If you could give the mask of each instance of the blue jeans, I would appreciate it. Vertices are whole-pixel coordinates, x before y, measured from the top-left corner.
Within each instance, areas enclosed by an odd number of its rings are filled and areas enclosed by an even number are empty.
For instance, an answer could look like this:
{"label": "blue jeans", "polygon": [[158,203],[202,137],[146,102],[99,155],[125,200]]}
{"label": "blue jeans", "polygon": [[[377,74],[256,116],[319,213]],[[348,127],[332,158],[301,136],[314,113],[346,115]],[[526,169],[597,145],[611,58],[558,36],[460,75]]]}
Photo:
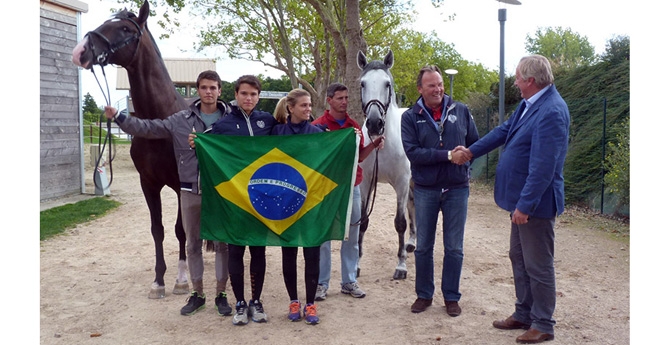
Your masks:
{"label": "blue jeans", "polygon": [[469,193],[469,187],[446,190],[441,190],[415,185],[414,190],[415,214],[417,229],[417,246],[415,252],[416,282],[416,293],[418,298],[432,299],[435,291],[434,272],[434,248],[439,212],[442,211],[443,219],[442,224],[444,252],[441,288],[445,301],[459,301],[461,296],[459,289],[463,258],[463,251],[464,231],[467,215],[467,209]]}
{"label": "blue jeans", "polygon": [[[357,269],[359,257],[359,225],[350,225],[349,230],[348,239],[343,241],[342,240],[340,253],[341,259],[341,273],[342,279],[341,284],[356,282],[357,276]],[[321,245],[320,252],[320,258],[319,262],[320,266],[318,284],[328,288],[331,274],[331,241],[326,241]],[[350,220],[351,224],[357,223],[361,217],[361,198],[359,186],[354,186],[352,201],[351,219]]]}

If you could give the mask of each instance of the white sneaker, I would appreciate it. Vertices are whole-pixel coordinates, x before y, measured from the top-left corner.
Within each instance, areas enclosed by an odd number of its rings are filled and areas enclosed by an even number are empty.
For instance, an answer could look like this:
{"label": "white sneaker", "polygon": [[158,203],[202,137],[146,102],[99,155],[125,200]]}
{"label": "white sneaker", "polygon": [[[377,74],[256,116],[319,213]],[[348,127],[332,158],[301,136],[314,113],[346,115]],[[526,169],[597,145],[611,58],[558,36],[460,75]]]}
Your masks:
{"label": "white sneaker", "polygon": [[252,319],[252,321],[259,323],[264,323],[268,321],[266,313],[264,311],[262,303],[259,301],[252,301],[252,299],[249,303],[248,314]]}
{"label": "white sneaker", "polygon": [[317,288],[315,296],[315,300],[317,301],[321,301],[326,299],[327,297],[327,292],[328,288],[323,285],[319,284],[318,286],[317,284]]}
{"label": "white sneaker", "polygon": [[346,294],[350,294],[352,297],[357,298],[362,298],[366,296],[366,293],[362,290],[359,287],[357,282],[352,282],[354,283],[349,283],[343,284],[341,289],[341,293]]}
{"label": "white sneaker", "polygon": [[236,303],[236,312],[233,317],[232,321],[234,325],[244,325],[248,324],[249,321],[248,316],[248,309],[246,303],[243,301]]}

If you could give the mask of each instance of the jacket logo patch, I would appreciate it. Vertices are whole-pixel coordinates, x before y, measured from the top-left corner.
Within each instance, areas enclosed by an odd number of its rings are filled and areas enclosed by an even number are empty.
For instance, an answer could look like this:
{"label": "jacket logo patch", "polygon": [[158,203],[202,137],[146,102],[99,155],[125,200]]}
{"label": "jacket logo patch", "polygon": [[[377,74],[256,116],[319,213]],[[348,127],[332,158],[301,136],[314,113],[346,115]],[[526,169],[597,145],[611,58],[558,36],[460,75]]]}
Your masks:
{"label": "jacket logo patch", "polygon": [[423,119],[421,120],[417,120],[416,123],[426,123],[427,121]]}
{"label": "jacket logo patch", "polygon": [[448,115],[447,120],[451,122],[452,123],[456,123],[454,122],[458,119],[457,118],[455,115],[451,114],[452,115]]}
{"label": "jacket logo patch", "polygon": [[260,120],[258,122],[257,120],[257,125],[258,127],[263,129],[264,127],[265,129],[265,125],[264,121]]}

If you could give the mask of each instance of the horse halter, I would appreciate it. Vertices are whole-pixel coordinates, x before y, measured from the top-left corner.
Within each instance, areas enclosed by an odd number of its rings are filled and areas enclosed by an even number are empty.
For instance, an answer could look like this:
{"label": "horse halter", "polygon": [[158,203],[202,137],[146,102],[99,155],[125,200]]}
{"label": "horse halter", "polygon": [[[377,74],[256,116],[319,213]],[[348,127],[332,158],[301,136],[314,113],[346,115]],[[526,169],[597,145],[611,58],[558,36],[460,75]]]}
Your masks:
{"label": "horse halter", "polygon": [[388,93],[388,98],[385,104],[380,101],[381,100],[376,99],[372,99],[363,104],[362,110],[366,117],[371,107],[375,105],[383,122],[383,125],[381,129],[381,133],[378,133],[378,135],[382,135],[385,127],[384,123],[386,119],[387,110],[391,103],[392,94],[391,89]]}
{"label": "horse halter", "polygon": [[[102,34],[94,30],[87,33],[85,37],[89,36],[90,34],[100,38],[106,43],[107,49],[101,52],[97,55],[94,50],[94,46],[95,45],[91,44],[92,53],[95,58],[100,66],[105,66],[108,64],[109,56],[113,54],[122,48],[130,44],[137,39],[139,45],[140,39],[142,35],[142,30],[138,24],[133,19],[129,18],[114,18],[121,20],[127,20],[136,26],[137,32],[124,40],[117,43],[113,44]],[[135,52],[134,50],[132,61],[137,54],[138,49],[136,46]]]}

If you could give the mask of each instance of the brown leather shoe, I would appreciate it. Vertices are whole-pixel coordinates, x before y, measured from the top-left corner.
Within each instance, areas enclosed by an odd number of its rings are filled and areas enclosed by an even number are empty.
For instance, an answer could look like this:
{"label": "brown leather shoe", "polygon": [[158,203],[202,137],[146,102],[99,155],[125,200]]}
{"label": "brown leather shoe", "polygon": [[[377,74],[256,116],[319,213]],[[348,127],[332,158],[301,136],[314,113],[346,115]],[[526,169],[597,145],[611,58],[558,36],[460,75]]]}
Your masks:
{"label": "brown leather shoe", "polygon": [[458,301],[449,301],[445,300],[445,302],[446,310],[449,316],[455,317],[460,315],[462,311],[458,303]]}
{"label": "brown leather shoe", "polygon": [[513,318],[513,316],[509,316],[507,319],[503,320],[497,320],[492,323],[495,328],[507,330],[520,329],[525,329],[525,330],[529,329],[531,325],[518,321]]}
{"label": "brown leather shoe", "polygon": [[531,328],[520,336],[516,338],[516,343],[527,344],[536,344],[541,343],[545,341],[552,340],[554,339],[554,335],[552,334],[542,332],[533,328]]}
{"label": "brown leather shoe", "polygon": [[411,311],[414,313],[419,313],[425,311],[428,307],[432,305],[432,299],[417,298],[411,307]]}

